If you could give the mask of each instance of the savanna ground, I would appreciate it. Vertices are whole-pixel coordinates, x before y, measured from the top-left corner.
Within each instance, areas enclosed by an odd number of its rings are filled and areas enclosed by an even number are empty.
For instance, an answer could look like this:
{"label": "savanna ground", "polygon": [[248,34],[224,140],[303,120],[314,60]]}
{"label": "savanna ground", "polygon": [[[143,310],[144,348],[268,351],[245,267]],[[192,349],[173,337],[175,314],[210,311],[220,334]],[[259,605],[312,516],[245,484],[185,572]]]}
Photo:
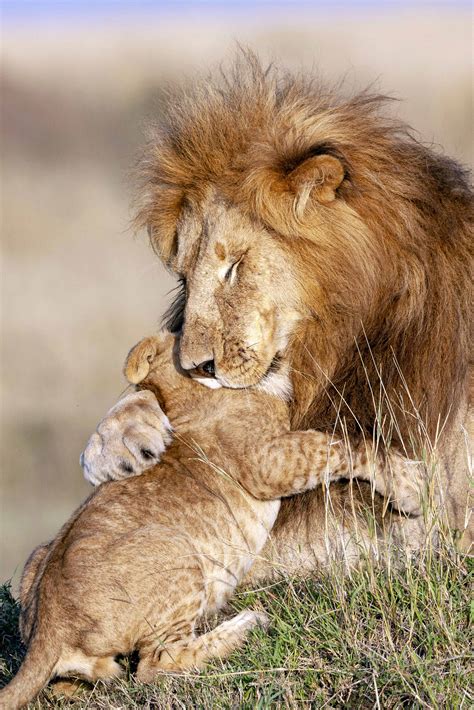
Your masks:
{"label": "savanna ground", "polygon": [[[2,412],[0,580],[13,580],[1,588],[0,635],[0,669],[3,683],[17,666],[23,652],[18,635],[15,595],[20,570],[33,546],[51,537],[88,491],[78,465],[78,456],[95,424],[122,391],[121,364],[131,344],[155,329],[174,283],[149,252],[144,240],[133,240],[127,231],[129,192],[127,170],[140,139],[143,119],[159,111],[163,86],[184,72],[191,73],[227,55],[235,38],[290,66],[317,67],[331,82],[345,75],[348,89],[376,81],[377,87],[405,100],[392,110],[410,121],[422,139],[442,145],[447,152],[467,164],[471,163],[470,15],[466,9],[376,11],[372,8],[357,13],[271,14],[166,17],[147,22],[137,17],[115,23],[85,22],[3,27],[1,85],[2,111],[2,321]],[[372,565],[345,578],[337,570],[307,582],[287,580],[261,591],[238,594],[233,607],[261,607],[272,617],[269,632],[255,631],[245,649],[203,674],[181,678],[165,677],[153,688],[122,681],[107,689],[100,685],[77,702],[77,707],[303,707],[472,707],[472,580],[472,564],[445,545],[437,556],[430,552],[404,569],[379,570]],[[61,706],[45,692],[35,707]]]}
{"label": "savanna ground", "polygon": [[[400,569],[378,569],[371,565],[346,577],[337,571],[308,581],[285,580],[258,591],[240,592],[232,603],[228,613],[247,607],[264,610],[270,617],[270,629],[254,631],[245,647],[224,662],[215,662],[204,673],[182,676],[164,675],[153,685],[139,685],[130,678],[128,664],[126,678],[107,686],[99,682],[93,689],[86,688],[74,700],[74,708],[277,708],[322,707],[335,708],[471,708],[474,702],[472,651],[474,612],[472,603],[473,559],[462,559],[447,548],[435,556],[430,554]],[[18,607],[7,585],[1,591],[0,631],[2,646],[0,676],[3,682],[10,678],[24,652],[19,640],[17,627]],[[70,700],[60,698],[48,689],[30,707],[70,707]]]}

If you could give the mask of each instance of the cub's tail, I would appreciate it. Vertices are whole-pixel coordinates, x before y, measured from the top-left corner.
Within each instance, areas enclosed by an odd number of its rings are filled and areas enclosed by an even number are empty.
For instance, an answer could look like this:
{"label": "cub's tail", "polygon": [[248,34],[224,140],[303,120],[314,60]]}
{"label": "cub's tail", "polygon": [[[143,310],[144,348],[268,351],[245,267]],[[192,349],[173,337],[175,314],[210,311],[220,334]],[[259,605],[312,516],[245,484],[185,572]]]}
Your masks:
{"label": "cub's tail", "polygon": [[19,671],[9,684],[0,691],[0,710],[18,710],[26,705],[39,693],[52,677],[54,668],[59,659],[59,652],[55,639],[51,637],[50,630],[42,633],[41,623],[33,635],[25,657]]}

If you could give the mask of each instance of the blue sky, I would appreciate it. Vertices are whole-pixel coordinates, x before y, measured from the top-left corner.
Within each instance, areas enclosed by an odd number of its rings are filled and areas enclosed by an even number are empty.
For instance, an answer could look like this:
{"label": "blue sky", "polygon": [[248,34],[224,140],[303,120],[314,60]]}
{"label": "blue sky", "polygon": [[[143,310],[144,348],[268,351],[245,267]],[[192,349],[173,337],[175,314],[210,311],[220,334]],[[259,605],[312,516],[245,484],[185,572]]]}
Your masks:
{"label": "blue sky", "polygon": [[106,13],[139,15],[154,12],[178,12],[191,9],[240,11],[249,12],[253,9],[298,7],[303,8],[337,9],[353,7],[392,8],[396,7],[431,6],[469,7],[470,2],[463,0],[405,0],[0,0],[1,13],[5,19],[49,19],[62,16],[88,16]]}

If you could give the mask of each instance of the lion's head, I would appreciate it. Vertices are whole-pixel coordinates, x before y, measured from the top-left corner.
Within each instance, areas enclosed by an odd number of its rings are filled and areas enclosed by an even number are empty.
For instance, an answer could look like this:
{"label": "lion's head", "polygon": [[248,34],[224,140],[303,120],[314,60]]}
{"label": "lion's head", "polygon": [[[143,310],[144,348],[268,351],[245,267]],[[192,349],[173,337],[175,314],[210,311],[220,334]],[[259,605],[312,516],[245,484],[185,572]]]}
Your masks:
{"label": "lion's head", "polygon": [[189,197],[180,214],[176,252],[169,260],[170,267],[182,278],[185,292],[180,352],[181,364],[186,369],[197,369],[211,376],[225,387],[247,387],[259,382],[275,369],[277,360],[285,351],[290,336],[301,314],[302,299],[299,293],[296,270],[294,274],[291,254],[284,242],[226,201],[218,191],[209,187],[208,194],[198,203],[192,204]]}
{"label": "lion's head", "polygon": [[[440,394],[406,354],[407,341],[419,357],[436,359],[429,330],[439,331],[439,318],[449,319],[449,326],[465,331],[464,314],[453,296],[466,274],[460,265],[468,250],[464,220],[468,191],[461,170],[453,163],[439,157],[411,139],[406,129],[381,114],[384,98],[365,93],[344,100],[302,76],[281,75],[273,69],[263,70],[254,56],[248,54],[238,60],[230,74],[216,81],[204,81],[170,99],[167,110],[155,127],[142,161],[137,226],[148,228],[152,244],[164,262],[182,281],[182,290],[168,317],[168,325],[182,331],[180,357],[183,368],[196,370],[227,387],[245,387],[264,381],[284,360],[291,365],[298,420],[321,407],[321,397],[330,382],[337,392],[344,388],[344,403],[361,411],[373,397],[366,382],[383,364],[387,389],[399,381],[400,369],[412,388],[441,400]],[[456,262],[458,283],[446,272],[441,293],[433,251],[439,238]],[[464,347],[453,332],[449,347],[456,349]],[[459,379],[447,364],[448,379]],[[428,289],[432,303],[427,309]],[[361,364],[361,350],[367,357]]]}

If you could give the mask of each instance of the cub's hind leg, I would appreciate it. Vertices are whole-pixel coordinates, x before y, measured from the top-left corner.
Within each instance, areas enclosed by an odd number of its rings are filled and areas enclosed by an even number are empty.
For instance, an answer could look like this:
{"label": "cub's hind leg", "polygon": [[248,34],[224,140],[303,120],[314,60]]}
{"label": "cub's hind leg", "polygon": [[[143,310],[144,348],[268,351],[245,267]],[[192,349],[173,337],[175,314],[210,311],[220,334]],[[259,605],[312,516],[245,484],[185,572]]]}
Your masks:
{"label": "cub's hind leg", "polygon": [[81,650],[76,649],[69,652],[64,653],[54,669],[54,675],[62,678],[66,678],[70,676],[77,676],[91,682],[99,680],[105,681],[123,676],[124,670],[116,660],[114,656],[105,656],[101,657],[88,655]]}
{"label": "cub's hind leg", "polygon": [[211,631],[196,638],[191,636],[156,649],[152,652],[141,657],[137,671],[137,679],[146,683],[152,682],[159,673],[165,671],[183,671],[202,668],[212,658],[225,658],[232,652],[242,646],[250,630],[257,626],[267,627],[268,620],[265,614],[249,610],[245,610],[231,619],[224,622]]}
{"label": "cub's hind leg", "polygon": [[64,663],[58,670],[57,677],[52,684],[51,689],[54,696],[72,697],[76,697],[91,689],[91,684],[98,680],[107,682],[117,678],[121,678],[124,674],[124,670],[117,661],[113,657],[93,658],[88,658],[82,654],[76,654],[62,662]]}

